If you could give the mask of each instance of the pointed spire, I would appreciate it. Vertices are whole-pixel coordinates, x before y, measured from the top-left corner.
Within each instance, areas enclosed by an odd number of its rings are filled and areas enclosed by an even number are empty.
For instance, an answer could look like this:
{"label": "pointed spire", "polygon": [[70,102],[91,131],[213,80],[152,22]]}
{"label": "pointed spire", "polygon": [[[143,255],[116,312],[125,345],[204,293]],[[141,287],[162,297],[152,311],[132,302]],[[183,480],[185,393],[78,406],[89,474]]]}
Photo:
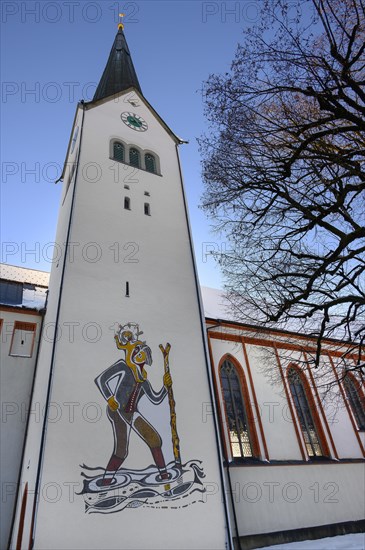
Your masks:
{"label": "pointed spire", "polygon": [[123,30],[123,24],[118,24],[118,31],[111,50],[106,66],[94,96],[93,101],[102,99],[134,86],[140,93],[142,93],[126,40]]}

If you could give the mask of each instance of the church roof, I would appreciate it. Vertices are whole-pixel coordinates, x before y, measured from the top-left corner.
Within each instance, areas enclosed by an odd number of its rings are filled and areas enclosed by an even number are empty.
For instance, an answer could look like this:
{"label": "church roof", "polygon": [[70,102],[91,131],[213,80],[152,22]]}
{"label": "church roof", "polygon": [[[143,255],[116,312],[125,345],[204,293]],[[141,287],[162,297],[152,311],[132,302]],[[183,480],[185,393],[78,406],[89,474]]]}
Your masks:
{"label": "church roof", "polygon": [[136,88],[141,93],[142,93],[135,69],[132,60],[125,36],[122,28],[119,28],[116,36],[104,71],[92,101],[97,101],[132,87]]}
{"label": "church roof", "polygon": [[42,310],[46,307],[47,294],[50,274],[47,272],[1,263],[0,266],[0,302],[1,306],[8,306],[22,310],[25,309]]}
{"label": "church roof", "polygon": [[47,288],[49,284],[50,274],[51,273],[43,271],[27,268],[21,267],[4,263],[0,263],[0,279],[10,280],[11,281],[32,284],[40,286]]}

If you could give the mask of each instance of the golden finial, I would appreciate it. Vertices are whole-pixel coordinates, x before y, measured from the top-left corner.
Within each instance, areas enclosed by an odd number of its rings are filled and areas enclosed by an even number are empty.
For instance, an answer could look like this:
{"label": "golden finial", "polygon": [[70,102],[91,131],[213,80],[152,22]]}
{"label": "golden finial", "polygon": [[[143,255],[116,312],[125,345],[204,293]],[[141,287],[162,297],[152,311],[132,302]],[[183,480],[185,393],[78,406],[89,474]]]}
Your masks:
{"label": "golden finial", "polygon": [[124,25],[122,21],[123,21],[122,18],[126,16],[125,15],[124,13],[120,13],[119,15],[120,21],[119,19],[118,29],[122,29],[122,30],[124,29]]}

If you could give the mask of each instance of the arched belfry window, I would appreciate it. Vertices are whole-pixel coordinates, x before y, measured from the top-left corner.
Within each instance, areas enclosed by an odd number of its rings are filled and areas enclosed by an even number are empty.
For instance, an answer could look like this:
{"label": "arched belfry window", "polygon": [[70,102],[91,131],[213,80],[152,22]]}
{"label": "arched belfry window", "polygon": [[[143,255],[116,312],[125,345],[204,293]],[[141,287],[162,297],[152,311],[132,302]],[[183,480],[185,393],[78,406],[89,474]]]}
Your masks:
{"label": "arched belfry window", "polygon": [[129,152],[129,161],[130,165],[135,167],[140,168],[140,155],[139,151],[135,148],[131,148]]}
{"label": "arched belfry window", "polygon": [[251,411],[249,409],[249,402],[245,401],[242,389],[241,378],[236,367],[232,361],[225,359],[220,368],[220,373],[226,416],[226,421],[233,459],[248,458],[254,457],[256,453],[255,435],[254,430]]}
{"label": "arched belfry window", "polygon": [[311,404],[313,404],[313,400],[310,394],[310,390],[308,386],[297,369],[293,367],[289,367],[287,374],[290,389],[293,401],[303,435],[307,452],[310,458],[320,457],[324,456],[323,445],[322,446],[318,430],[318,426],[315,419],[316,411],[311,409]]}
{"label": "arched belfry window", "polygon": [[119,142],[114,142],[113,147],[113,156],[114,160],[121,162],[124,162],[125,160],[125,148],[123,144]]}
{"label": "arched belfry window", "polygon": [[138,145],[126,143],[117,138],[112,137],[109,143],[109,154],[111,159],[131,166],[158,176],[161,176],[160,158],[156,153],[146,150],[139,149]]}
{"label": "arched belfry window", "polygon": [[349,402],[352,411],[357,423],[359,430],[365,430],[365,398],[359,383],[356,379],[351,373],[347,373],[345,377],[343,382],[347,398]]}
{"label": "arched belfry window", "polygon": [[156,173],[156,161],[155,156],[150,153],[146,153],[145,156],[145,167],[146,171],[153,173]]}

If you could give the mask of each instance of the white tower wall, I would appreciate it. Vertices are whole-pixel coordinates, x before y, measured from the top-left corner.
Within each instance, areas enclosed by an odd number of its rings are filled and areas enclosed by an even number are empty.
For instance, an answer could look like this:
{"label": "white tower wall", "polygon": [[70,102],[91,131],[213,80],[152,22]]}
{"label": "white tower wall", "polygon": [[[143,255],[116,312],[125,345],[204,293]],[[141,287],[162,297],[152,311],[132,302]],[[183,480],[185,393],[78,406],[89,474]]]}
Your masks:
{"label": "white tower wall", "polygon": [[[65,269],[62,277],[63,262],[54,265],[50,286],[50,302],[45,324],[57,321],[59,331],[56,343],[42,342],[35,397],[45,402],[50,366],[53,358],[49,415],[44,440],[44,451],[38,489],[40,496],[35,516],[34,535],[36,549],[115,548],[196,548],[223,549],[226,544],[227,533],[219,457],[213,417],[204,413],[212,409],[195,272],[177,152],[177,141],[141,98],[134,94],[138,107],[129,104],[130,91],[117,97],[86,105],[83,127],[79,130],[80,152]],[[125,355],[117,349],[114,339],[116,327],[127,322],[137,322],[152,352],[153,364],[146,367],[152,387],[157,391],[163,386],[163,357],[158,345],[171,343],[170,362],[182,462],[199,461],[205,475],[200,490],[181,498],[155,500],[137,508],[126,508],[116,513],[86,513],[83,495],[78,495],[83,488],[82,466],[105,468],[113,449],[113,431],[106,415],[106,402],[93,381],[100,373]],[[156,154],[160,161],[161,176],[110,160],[110,141],[116,138]],[[160,433],[166,462],[173,460],[170,426],[170,413],[167,396],[159,406],[150,403],[144,395],[137,408]],[[130,435],[129,453],[122,467],[141,471],[153,463],[150,451],[136,433]],[[34,488],[42,426],[30,426],[24,464],[29,461],[32,469],[23,471],[23,485],[27,477]],[[57,238],[60,248],[66,242],[73,189],[71,184],[62,204]],[[123,124],[120,114],[128,110],[143,118],[149,126],[146,132],[135,131]],[[27,500],[22,547],[26,549],[32,522],[32,499]],[[131,197],[131,210],[124,209],[124,196]],[[144,214],[144,202],[150,203],[151,215]],[[21,522],[21,510],[19,502],[17,522]],[[17,532],[15,528],[13,542],[14,547]],[[127,281],[130,295],[126,296]]]}

